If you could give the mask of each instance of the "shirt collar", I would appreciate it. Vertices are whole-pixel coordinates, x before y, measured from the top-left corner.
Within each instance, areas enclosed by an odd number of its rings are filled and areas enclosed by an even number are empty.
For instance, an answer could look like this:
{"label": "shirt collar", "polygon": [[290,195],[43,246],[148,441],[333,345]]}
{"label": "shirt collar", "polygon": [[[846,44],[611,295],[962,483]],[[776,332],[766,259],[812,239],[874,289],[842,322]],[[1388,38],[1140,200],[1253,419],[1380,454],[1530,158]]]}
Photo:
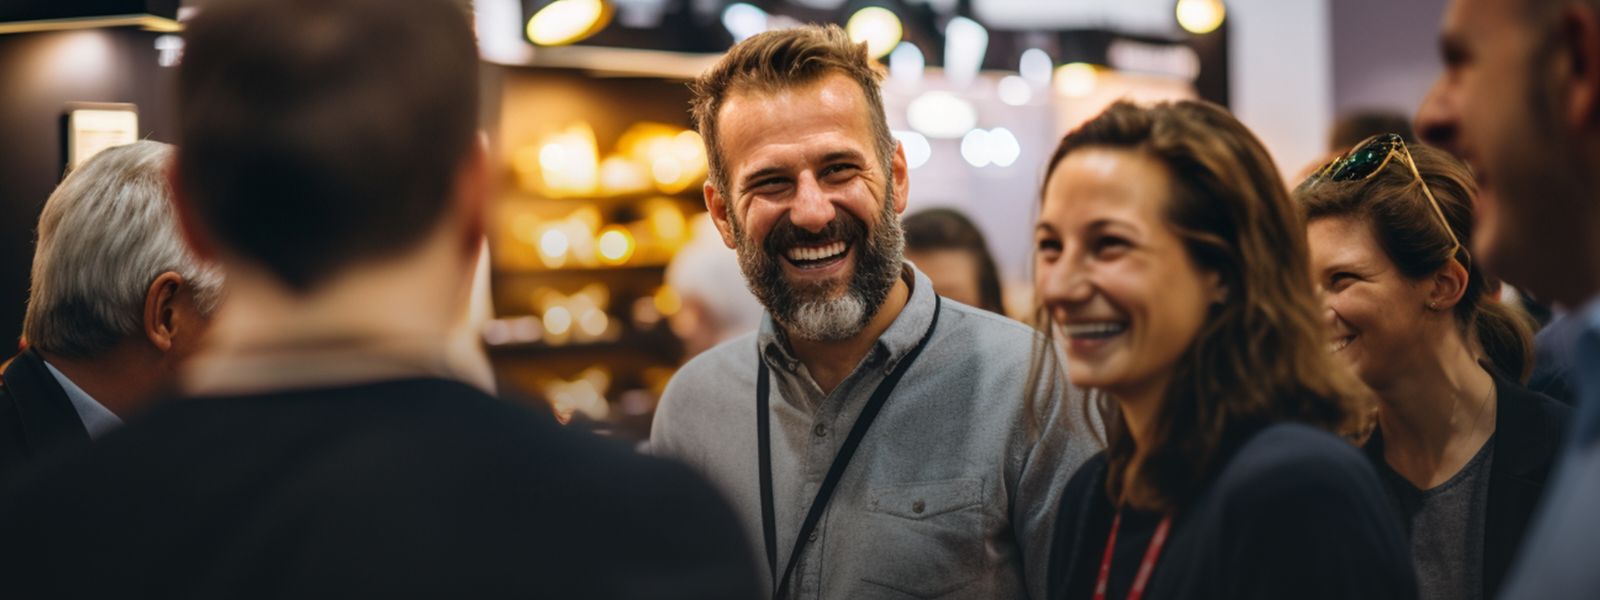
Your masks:
{"label": "shirt collar", "polygon": [[75,411],[79,416],[90,438],[95,439],[123,424],[122,420],[96,400],[51,364],[42,361],[48,370],[57,381],[67,396]]}
{"label": "shirt collar", "polygon": [[[867,361],[881,361],[886,359],[889,369],[920,342],[933,318],[936,305],[935,294],[930,279],[908,262],[903,262],[902,277],[908,284],[910,295],[906,304],[891,325],[880,336],[867,356]],[[784,334],[767,310],[763,316],[757,338],[758,347],[761,353],[773,367],[793,372],[798,368],[799,362],[790,349]]]}

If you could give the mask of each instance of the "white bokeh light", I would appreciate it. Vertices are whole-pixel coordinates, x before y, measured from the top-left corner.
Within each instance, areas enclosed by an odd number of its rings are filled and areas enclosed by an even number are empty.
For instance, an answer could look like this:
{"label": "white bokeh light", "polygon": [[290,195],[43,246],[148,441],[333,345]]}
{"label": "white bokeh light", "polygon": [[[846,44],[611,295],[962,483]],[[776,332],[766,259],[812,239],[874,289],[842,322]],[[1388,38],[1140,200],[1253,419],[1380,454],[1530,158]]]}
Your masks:
{"label": "white bokeh light", "polygon": [[913,86],[919,84],[923,78],[925,67],[925,57],[919,48],[911,42],[902,42],[889,54],[889,69],[892,80]]}
{"label": "white bokeh light", "polygon": [[908,167],[912,169],[918,168],[926,164],[931,157],[932,151],[931,145],[927,138],[921,134],[910,131],[901,131],[897,130],[892,132],[893,136],[899,141],[904,149]]}
{"label": "white bokeh light", "polygon": [[961,154],[968,163],[974,167],[981,168],[989,165],[992,161],[990,139],[990,134],[987,130],[979,129],[972,129],[962,138],[961,147]]}
{"label": "white bokeh light", "polygon": [[737,41],[742,41],[767,30],[769,15],[761,9],[751,4],[741,2],[729,5],[723,12],[721,19],[723,25]]}
{"label": "white bokeh light", "polygon": [[1022,53],[1019,64],[1019,74],[1026,80],[1038,86],[1046,86],[1051,82],[1054,66],[1052,59],[1044,50],[1037,48],[1030,48]]}
{"label": "white bokeh light", "polygon": [[1024,78],[1012,75],[1004,77],[998,82],[997,91],[999,98],[1005,103],[1012,106],[1021,106],[1027,104],[1032,98],[1033,93],[1031,84]]}
{"label": "white bokeh light", "polygon": [[997,167],[1008,167],[1014,164],[1020,156],[1021,152],[1020,143],[1013,133],[1004,127],[997,127],[988,132],[987,140],[989,159]]}
{"label": "white bokeh light", "polygon": [[948,92],[933,91],[925,93],[913,100],[907,108],[907,119],[913,129],[931,138],[951,139],[959,137],[976,126],[977,118],[976,110],[968,101]]}

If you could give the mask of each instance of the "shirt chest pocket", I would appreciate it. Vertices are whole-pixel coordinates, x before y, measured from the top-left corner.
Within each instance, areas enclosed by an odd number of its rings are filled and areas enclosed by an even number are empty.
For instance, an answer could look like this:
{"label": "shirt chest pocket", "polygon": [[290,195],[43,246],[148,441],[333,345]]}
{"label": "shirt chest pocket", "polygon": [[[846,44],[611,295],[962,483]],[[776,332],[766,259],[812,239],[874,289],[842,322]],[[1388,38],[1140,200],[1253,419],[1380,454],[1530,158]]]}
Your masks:
{"label": "shirt chest pocket", "polygon": [[869,490],[864,537],[878,566],[863,574],[863,581],[887,589],[883,597],[939,598],[953,595],[982,574],[986,530],[982,481],[978,479],[953,479],[879,486]]}

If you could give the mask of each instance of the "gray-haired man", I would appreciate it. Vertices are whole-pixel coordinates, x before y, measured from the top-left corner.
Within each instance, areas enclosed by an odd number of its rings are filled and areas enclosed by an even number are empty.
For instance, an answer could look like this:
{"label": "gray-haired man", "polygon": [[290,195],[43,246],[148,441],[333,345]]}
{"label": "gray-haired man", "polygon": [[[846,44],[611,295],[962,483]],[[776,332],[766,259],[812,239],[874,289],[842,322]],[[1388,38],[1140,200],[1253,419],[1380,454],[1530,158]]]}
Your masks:
{"label": "gray-haired man", "polygon": [[196,261],[176,229],[165,170],[173,150],[164,143],[143,141],[106,150],[69,175],[46,201],[39,223],[29,300],[23,328],[27,348],[0,372],[0,480],[9,476],[17,467],[46,453],[85,443],[109,430],[156,397],[171,383],[176,365],[194,349],[220,296],[222,278],[215,270]]}

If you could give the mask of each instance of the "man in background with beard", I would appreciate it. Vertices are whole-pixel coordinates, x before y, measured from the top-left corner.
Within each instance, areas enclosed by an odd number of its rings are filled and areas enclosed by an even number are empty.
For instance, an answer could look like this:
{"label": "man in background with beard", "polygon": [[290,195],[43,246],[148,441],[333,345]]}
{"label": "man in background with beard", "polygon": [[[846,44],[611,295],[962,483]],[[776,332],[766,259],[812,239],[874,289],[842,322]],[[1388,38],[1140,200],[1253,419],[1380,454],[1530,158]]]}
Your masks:
{"label": "man in background with beard", "polygon": [[887,126],[874,62],[836,26],[812,26],[762,33],[737,45],[694,83],[693,113],[711,160],[706,202],[725,244],[736,249],[749,287],[768,310],[759,331],[722,344],[688,363],[669,384],[658,410],[650,442],[654,452],[683,460],[710,478],[733,502],[757,548],[776,597],[851,598],[896,595],[987,598],[1044,597],[1049,545],[1060,491],[1094,444],[1081,422],[1081,400],[1067,390],[1054,360],[1031,361],[1041,343],[1024,324],[936,297],[929,279],[903,261],[899,216],[907,206],[907,162]]}

